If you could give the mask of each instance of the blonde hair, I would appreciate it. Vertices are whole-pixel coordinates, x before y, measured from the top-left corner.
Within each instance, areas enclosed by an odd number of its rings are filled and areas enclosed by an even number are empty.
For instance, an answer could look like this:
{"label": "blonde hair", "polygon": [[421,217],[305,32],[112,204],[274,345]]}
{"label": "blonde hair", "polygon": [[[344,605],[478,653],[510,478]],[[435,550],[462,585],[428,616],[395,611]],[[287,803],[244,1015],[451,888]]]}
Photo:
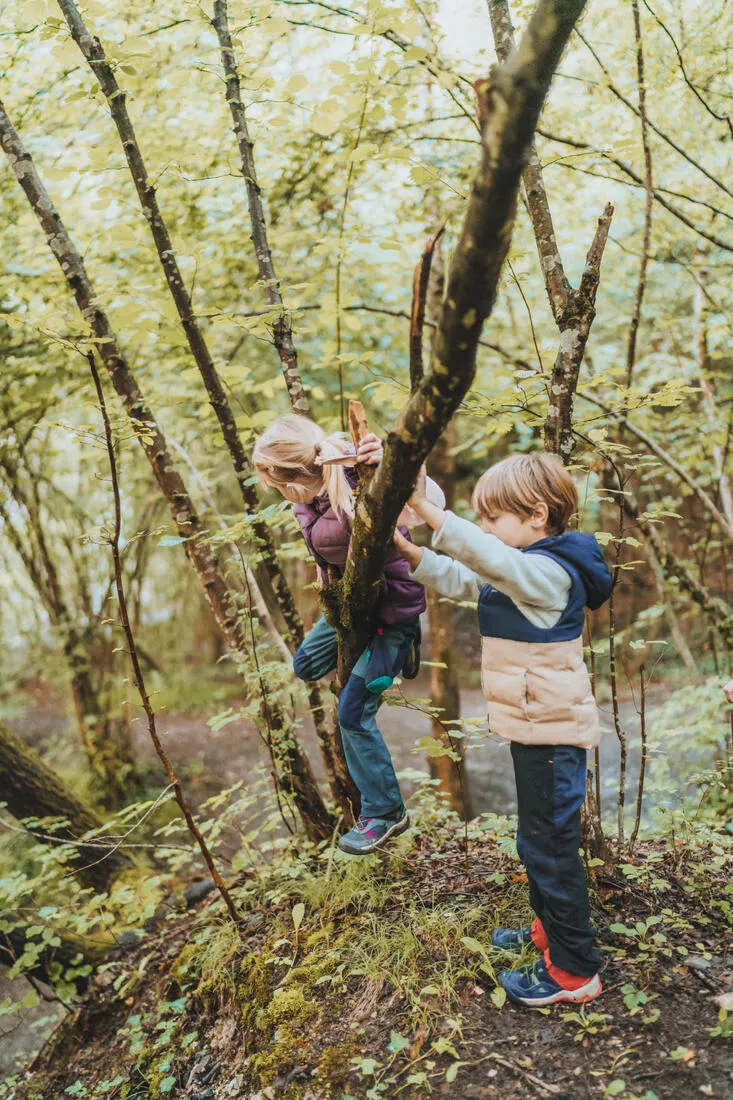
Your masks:
{"label": "blonde hair", "polygon": [[547,532],[551,535],[558,535],[566,531],[571,515],[578,509],[578,493],[572,477],[557,455],[540,452],[531,454],[512,455],[492,466],[481,476],[474,489],[471,504],[477,514],[487,517],[496,512],[509,512],[525,519],[530,518],[539,503],[545,503],[548,508]]}
{"label": "blonde hair", "polygon": [[348,441],[343,433],[326,434],[323,429],[307,417],[295,414],[288,414],[280,417],[271,424],[256,442],[253,453],[253,462],[260,480],[264,485],[277,489],[286,499],[296,503],[308,503],[316,496],[326,493],[334,510],[339,517],[354,518],[354,497],[342,464],[323,465],[323,460],[344,455],[348,450]]}

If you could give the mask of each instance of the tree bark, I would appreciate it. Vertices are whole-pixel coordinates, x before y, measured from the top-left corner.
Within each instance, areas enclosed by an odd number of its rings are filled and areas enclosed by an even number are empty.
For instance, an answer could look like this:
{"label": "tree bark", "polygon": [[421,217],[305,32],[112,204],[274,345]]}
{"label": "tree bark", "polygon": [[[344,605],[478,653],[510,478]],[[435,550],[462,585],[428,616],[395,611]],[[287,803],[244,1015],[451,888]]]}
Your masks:
{"label": "tree bark", "polygon": [[483,324],[494,305],[500,272],[509,247],[521,174],[525,166],[538,116],[563,49],[584,5],[584,0],[539,0],[517,50],[489,78],[477,84],[481,125],[481,158],[468,202],[461,234],[454,253],[434,351],[429,370],[385,441],[384,459],[357,504],[349,555],[340,591],[341,613],[339,679],[343,684],[368,637],[378,588],[396,519],[412,488],[420,466],[451,418],[474,378],[477,347]]}
{"label": "tree bark", "polygon": [[[427,608],[430,642],[430,694],[432,706],[439,712],[431,721],[433,737],[458,753],[460,758],[457,762],[447,756],[427,758],[431,776],[439,781],[441,791],[446,795],[450,807],[466,821],[473,816],[468,777],[465,766],[463,739],[449,737],[461,717],[460,683],[456,647],[455,608],[432,588],[427,588]],[[449,453],[455,442],[455,427],[452,421],[433,449],[428,464],[428,471],[444,490],[447,508],[453,509],[455,501],[455,458]]]}
{"label": "tree bark", "polygon": [[[533,228],[545,286],[553,316],[560,333],[560,343],[549,383],[549,402],[544,432],[546,449],[560,455],[565,463],[569,460],[575,445],[572,429],[572,414],[579,373],[589,334],[595,315],[595,303],[603,254],[613,212],[611,204],[607,205],[600,219],[586,259],[586,264],[577,290],[571,286],[566,276],[556,238],[550,206],[535,145],[532,140],[529,159],[522,176],[525,199]],[[514,36],[508,0],[487,0],[497,56],[504,63],[514,52]]]}
{"label": "tree bark", "polygon": [[[18,819],[59,818],[68,824],[31,824],[24,826],[40,843],[75,841],[88,832],[99,828],[103,823],[89,808],[85,806],[39,756],[5,726],[0,723],[0,799],[6,803],[11,814]],[[107,854],[92,843],[75,846],[69,863],[83,884],[101,892],[107,890],[115,877],[133,864],[120,850]],[[46,840],[50,835],[54,840]]]}
{"label": "tree bark", "polygon": [[[437,779],[450,807],[465,821],[473,817],[467,771],[465,766],[463,738],[450,736],[461,717],[460,684],[456,650],[455,607],[448,601],[442,600],[436,590],[427,587],[427,611],[430,640],[430,693],[432,706],[439,711],[431,720],[432,736],[457,753],[459,758],[427,756],[431,777]],[[437,234],[431,237],[415,272],[410,350],[411,388],[416,389],[423,377],[422,358],[423,323],[426,315],[430,321],[437,321],[442,307],[444,287],[444,264]],[[451,420],[446,430],[436,443],[428,459],[428,472],[443,488],[448,509],[454,509],[456,465],[452,450],[456,441],[455,421]],[[433,328],[431,334],[431,347],[435,340]]]}
{"label": "tree bark", "polygon": [[257,178],[254,155],[254,145],[250,135],[241,93],[237,64],[228,23],[227,0],[215,0],[212,24],[218,36],[222,61],[226,82],[226,97],[233,123],[233,129],[239,149],[242,173],[246,186],[253,244],[260,278],[264,285],[267,303],[279,312],[273,326],[273,342],[279,356],[290,402],[294,411],[306,415],[310,415],[310,403],[299,372],[297,353],[294,345],[291,325],[284,307],[279,281],[276,275],[267,236],[267,227],[260,187]]}
{"label": "tree bark", "polygon": [[[12,168],[45,234],[47,242],[57,260],[102,359],[149,461],[161,490],[167,501],[187,555],[198,576],[216,619],[231,649],[236,652],[245,649],[242,625],[236,598],[219,571],[211,547],[202,536],[202,529],[191,498],[169,450],[165,438],[145,402],[106,313],[99,303],[83,262],[49,196],[32,159],[23,146],[0,100],[0,141]],[[318,790],[309,762],[292,733],[277,721],[278,745],[286,771],[286,780],[309,836],[322,839],[331,836],[332,822]]]}

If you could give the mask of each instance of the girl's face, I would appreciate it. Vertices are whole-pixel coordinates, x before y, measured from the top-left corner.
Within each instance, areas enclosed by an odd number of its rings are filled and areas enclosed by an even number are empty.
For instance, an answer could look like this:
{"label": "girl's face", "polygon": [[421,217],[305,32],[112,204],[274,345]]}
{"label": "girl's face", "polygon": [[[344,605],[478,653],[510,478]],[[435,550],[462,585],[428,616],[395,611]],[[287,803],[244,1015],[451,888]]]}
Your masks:
{"label": "girl's face", "polygon": [[323,484],[314,483],[314,478],[300,477],[291,470],[278,471],[283,480],[277,487],[283,497],[293,503],[311,504],[323,491]]}

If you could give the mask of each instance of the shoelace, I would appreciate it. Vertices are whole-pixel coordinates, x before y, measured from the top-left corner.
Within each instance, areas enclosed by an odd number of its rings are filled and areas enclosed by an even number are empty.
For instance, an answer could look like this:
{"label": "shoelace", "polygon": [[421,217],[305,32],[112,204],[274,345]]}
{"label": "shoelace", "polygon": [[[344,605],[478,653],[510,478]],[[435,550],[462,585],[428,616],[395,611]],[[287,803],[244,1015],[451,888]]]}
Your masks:
{"label": "shoelace", "polygon": [[366,829],[371,819],[372,818],[366,818],[360,815],[355,824],[354,828],[359,832],[364,832]]}

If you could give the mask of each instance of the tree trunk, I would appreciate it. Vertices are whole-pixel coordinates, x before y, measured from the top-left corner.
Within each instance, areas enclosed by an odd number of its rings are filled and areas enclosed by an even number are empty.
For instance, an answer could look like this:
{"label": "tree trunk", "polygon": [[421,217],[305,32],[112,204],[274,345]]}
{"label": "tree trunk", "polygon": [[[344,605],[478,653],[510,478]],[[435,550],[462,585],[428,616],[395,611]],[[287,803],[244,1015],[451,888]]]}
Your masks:
{"label": "tree trunk", "polygon": [[[461,717],[460,687],[455,642],[455,607],[448,601],[442,600],[434,589],[427,587],[427,610],[430,640],[430,693],[432,706],[440,712],[432,718],[432,736],[459,754],[460,759],[456,761],[449,756],[427,758],[431,776],[436,779],[451,808],[466,821],[473,817],[464,758],[464,743],[462,737],[452,738],[450,734]],[[447,509],[454,509],[456,464],[451,451],[456,441],[456,427],[453,419],[434,447],[428,462],[428,472],[444,490]],[[444,279],[442,251],[438,243],[434,248],[425,304],[425,312],[429,321],[437,321],[442,306]],[[411,370],[413,389],[422,381],[422,371],[416,372],[412,365],[419,357],[417,348],[411,352]],[[415,344],[422,336],[422,324],[414,335]],[[435,328],[431,332],[431,349],[435,339]]]}
{"label": "tree trunk", "polygon": [[[28,832],[40,842],[53,844],[64,841],[73,841],[102,825],[100,819],[80,801],[64,783],[23,740],[0,723],[0,798],[6,803],[11,814],[19,820],[27,818],[60,818],[69,824],[59,825],[41,823],[25,826]],[[128,857],[118,850],[107,855],[104,849],[90,843],[76,846],[69,864],[83,883],[99,892],[106,891],[118,873],[132,866]]]}
{"label": "tree trunk", "polygon": [[[58,0],[72,34],[106,98],[155,247],[192,354],[205,385],[231,459],[246,513],[256,516],[260,507],[253,471],[236,426],[234,414],[218,374],[178,264],[175,251],[126,106],[126,98],[99,40],[90,34],[73,0]],[[266,285],[268,301],[283,306],[266,237],[265,220],[255,174],[253,152],[241,99],[225,4],[218,3],[214,23],[221,42],[229,102],[242,157],[242,167],[247,185],[254,240],[260,275]],[[292,592],[278,560],[270,527],[258,517],[250,524],[260,551],[257,577],[284,619],[291,651],[303,638],[303,626]],[[310,692],[312,711],[331,788],[346,813],[355,788],[343,778],[348,775],[336,726],[327,721],[319,685],[313,685]],[[300,378],[290,327],[282,310],[273,332],[292,406],[297,412],[309,413],[308,399]]]}

